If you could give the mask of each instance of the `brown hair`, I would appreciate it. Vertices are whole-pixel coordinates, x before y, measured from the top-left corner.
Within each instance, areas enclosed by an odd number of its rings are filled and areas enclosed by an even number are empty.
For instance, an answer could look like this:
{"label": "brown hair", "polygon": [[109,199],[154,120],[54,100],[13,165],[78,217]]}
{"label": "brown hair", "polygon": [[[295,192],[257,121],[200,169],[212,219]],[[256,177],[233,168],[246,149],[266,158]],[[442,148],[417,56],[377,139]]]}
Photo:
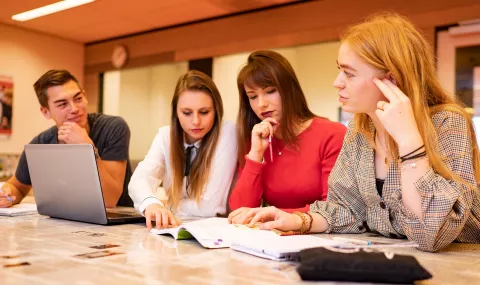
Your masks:
{"label": "brown hair", "polygon": [[48,109],[48,96],[47,92],[48,88],[56,86],[60,86],[65,84],[68,82],[73,80],[79,87],[81,89],[78,81],[69,71],[65,70],[49,70],[44,74],[35,82],[33,86],[39,102],[41,106]]}
{"label": "brown hair", "polygon": [[[395,13],[383,13],[369,18],[364,22],[350,28],[343,37],[342,42],[348,44],[355,52],[361,58],[368,64],[384,73],[391,72],[399,89],[409,97],[420,134],[424,142],[426,151],[433,169],[445,178],[466,184],[465,181],[448,168],[443,160],[452,158],[442,158],[438,151],[438,135],[431,116],[440,111],[448,111],[455,112],[463,116],[467,122],[469,135],[473,146],[472,152],[476,181],[480,181],[480,161],[476,138],[472,121],[469,115],[454,96],[447,93],[441,86],[436,76],[434,57],[431,47],[420,33],[409,20]],[[361,133],[374,145],[369,128],[370,118],[364,113],[354,115],[355,128],[353,133]],[[393,157],[397,157],[398,148],[394,140],[387,134],[389,148]],[[477,185],[469,185],[475,189]]]}
{"label": "brown hair", "polygon": [[187,190],[187,197],[195,199],[198,203],[203,193],[203,189],[209,178],[211,162],[213,158],[218,139],[220,134],[223,115],[223,103],[219,92],[216,86],[210,77],[200,71],[192,70],[179,78],[175,90],[171,105],[170,149],[172,176],[172,184],[169,190],[168,203],[172,208],[177,208],[180,202],[182,195],[183,184],[186,161],[184,146],[184,131],[181,126],[177,114],[177,106],[179,98],[184,91],[200,91],[210,96],[213,100],[215,116],[214,124],[211,130],[202,138],[202,142],[197,155],[191,166],[189,186]]}
{"label": "brown hair", "polygon": [[292,67],[285,57],[276,52],[268,50],[262,50],[251,53],[248,58],[246,65],[242,68],[237,78],[237,84],[239,92],[239,109],[237,121],[238,147],[238,160],[242,168],[245,163],[245,155],[251,142],[251,133],[253,126],[261,121],[252,109],[249,102],[244,85],[251,87],[275,87],[279,92],[281,98],[282,110],[282,116],[279,127],[282,138],[287,146],[294,146],[297,141],[295,130],[304,122],[316,116],[309,108],[304,94],[294,71]]}

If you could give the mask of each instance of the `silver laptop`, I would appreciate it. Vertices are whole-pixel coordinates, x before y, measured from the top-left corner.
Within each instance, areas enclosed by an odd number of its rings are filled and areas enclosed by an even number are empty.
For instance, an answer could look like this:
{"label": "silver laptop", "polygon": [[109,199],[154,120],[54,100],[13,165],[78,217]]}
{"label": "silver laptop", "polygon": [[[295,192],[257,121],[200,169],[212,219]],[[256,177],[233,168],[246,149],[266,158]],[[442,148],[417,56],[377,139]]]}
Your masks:
{"label": "silver laptop", "polygon": [[133,207],[124,211],[113,209],[106,210],[98,171],[94,153],[93,146],[88,144],[29,144],[24,146],[30,175],[39,214],[46,215],[51,217],[91,223],[104,225],[111,224],[141,222],[145,218],[133,211]]}

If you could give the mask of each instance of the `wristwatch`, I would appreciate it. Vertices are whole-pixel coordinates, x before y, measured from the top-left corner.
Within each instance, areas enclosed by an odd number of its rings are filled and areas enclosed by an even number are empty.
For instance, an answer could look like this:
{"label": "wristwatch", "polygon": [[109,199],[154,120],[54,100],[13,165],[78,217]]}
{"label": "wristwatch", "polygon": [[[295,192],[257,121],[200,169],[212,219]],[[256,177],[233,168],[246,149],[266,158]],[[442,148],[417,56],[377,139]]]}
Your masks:
{"label": "wristwatch", "polygon": [[94,148],[94,152],[95,160],[97,160],[100,156],[97,148],[96,147],[92,147]]}

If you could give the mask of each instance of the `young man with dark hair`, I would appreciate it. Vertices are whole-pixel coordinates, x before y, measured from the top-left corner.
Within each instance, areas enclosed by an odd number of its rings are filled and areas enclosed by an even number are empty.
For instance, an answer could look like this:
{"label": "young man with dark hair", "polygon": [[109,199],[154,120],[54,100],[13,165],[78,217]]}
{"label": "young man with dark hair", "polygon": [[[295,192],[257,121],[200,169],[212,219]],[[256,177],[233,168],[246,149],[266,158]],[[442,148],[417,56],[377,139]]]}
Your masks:
{"label": "young man with dark hair", "polygon": [[[87,107],[88,102],[85,92],[80,86],[76,78],[66,70],[50,70],[43,75],[35,82],[34,87],[40,105],[40,110],[46,119],[53,119],[56,125],[41,133],[32,140],[29,144],[91,144],[94,148],[106,207],[113,207],[117,205],[132,206],[132,202],[128,195],[127,187],[131,174],[128,153],[130,137],[130,131],[125,121],[120,117],[95,113],[87,114]],[[25,154],[23,151],[16,172],[2,187],[0,194],[0,207],[9,207],[20,202],[31,188],[31,182]]]}

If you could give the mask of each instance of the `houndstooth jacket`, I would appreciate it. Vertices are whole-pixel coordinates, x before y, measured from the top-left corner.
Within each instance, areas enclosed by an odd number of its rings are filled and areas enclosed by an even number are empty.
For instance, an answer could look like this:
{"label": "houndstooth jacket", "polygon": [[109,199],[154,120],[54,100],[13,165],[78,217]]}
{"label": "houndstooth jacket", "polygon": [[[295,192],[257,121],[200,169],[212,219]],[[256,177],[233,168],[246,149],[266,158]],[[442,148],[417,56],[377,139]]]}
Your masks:
{"label": "houndstooth jacket", "polygon": [[[327,232],[348,233],[376,232],[389,237],[398,238],[405,237],[418,243],[421,251],[437,251],[454,241],[472,243],[480,243],[480,189],[472,189],[451,180],[447,180],[430,168],[425,175],[414,183],[421,196],[424,221],[420,220],[402,204],[401,179],[401,170],[398,161],[392,162],[383,187],[383,194],[381,198],[376,189],[375,178],[374,151],[363,134],[353,132],[353,120],[343,142],[342,149],[329,178],[329,191],[327,201],[317,201],[310,206],[310,211],[318,213],[327,219],[329,226]],[[476,184],[472,159],[472,142],[467,132],[467,122],[462,115],[447,111],[442,111],[435,114],[432,118],[438,134],[439,150],[448,167],[469,183]],[[373,134],[373,124],[369,124]]]}

